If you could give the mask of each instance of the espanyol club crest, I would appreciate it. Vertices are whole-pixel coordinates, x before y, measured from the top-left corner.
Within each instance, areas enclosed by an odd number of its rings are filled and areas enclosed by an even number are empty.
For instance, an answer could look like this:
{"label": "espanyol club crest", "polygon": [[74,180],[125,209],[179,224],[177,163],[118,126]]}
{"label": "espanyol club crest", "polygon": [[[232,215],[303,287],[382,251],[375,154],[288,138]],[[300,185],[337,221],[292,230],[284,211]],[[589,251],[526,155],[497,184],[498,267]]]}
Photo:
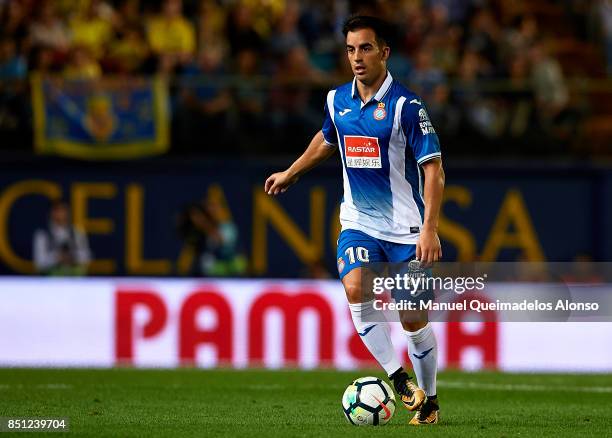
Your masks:
{"label": "espanyol club crest", "polygon": [[378,103],[378,107],[374,110],[373,115],[374,119],[377,120],[383,120],[386,116],[385,104],[382,102]]}
{"label": "espanyol club crest", "polygon": [[338,272],[340,273],[344,270],[345,264],[345,263],[342,257],[339,257],[337,261]]}

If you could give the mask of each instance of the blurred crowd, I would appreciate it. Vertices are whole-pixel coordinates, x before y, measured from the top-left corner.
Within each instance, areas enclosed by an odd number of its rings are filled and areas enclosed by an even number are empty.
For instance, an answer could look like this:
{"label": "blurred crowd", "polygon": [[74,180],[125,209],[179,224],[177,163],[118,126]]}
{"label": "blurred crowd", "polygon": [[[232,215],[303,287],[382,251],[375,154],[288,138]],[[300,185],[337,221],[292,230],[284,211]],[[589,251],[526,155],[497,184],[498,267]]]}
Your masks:
{"label": "blurred crowd", "polygon": [[[222,147],[249,144],[277,153],[284,151],[288,142],[298,143],[321,124],[322,97],[326,88],[350,77],[340,30],[345,19],[353,13],[379,15],[394,25],[395,35],[389,67],[395,76],[424,97],[439,132],[449,137],[459,134],[481,138],[520,138],[537,126],[546,138],[566,140],[574,136],[578,120],[592,110],[590,101],[573,97],[567,76],[603,77],[612,72],[612,0],[339,0],[335,1],[305,0],[0,0],[0,81],[25,79],[29,72],[54,73],[77,79],[96,79],[103,75],[162,74],[172,79],[175,145],[190,150],[198,145],[191,127],[227,128],[214,141]],[[3,92],[0,107],[12,98],[10,93]]]}

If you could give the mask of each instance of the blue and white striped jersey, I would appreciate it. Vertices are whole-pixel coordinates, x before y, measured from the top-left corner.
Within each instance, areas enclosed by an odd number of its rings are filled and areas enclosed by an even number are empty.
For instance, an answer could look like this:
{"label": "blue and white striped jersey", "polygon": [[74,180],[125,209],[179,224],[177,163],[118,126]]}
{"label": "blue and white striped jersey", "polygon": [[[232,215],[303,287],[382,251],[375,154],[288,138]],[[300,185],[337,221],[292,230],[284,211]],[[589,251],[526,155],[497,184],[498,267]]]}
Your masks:
{"label": "blue and white striped jersey", "polygon": [[385,81],[372,99],[364,104],[359,97],[355,80],[328,92],[325,108],[325,118],[322,130],[326,142],[330,145],[339,145],[343,166],[344,193],[340,213],[341,228],[360,230],[375,238],[397,243],[416,244],[423,223],[424,203],[422,195],[423,181],[420,165],[429,160],[441,156],[439,141],[421,99],[398,82],[388,72]]}

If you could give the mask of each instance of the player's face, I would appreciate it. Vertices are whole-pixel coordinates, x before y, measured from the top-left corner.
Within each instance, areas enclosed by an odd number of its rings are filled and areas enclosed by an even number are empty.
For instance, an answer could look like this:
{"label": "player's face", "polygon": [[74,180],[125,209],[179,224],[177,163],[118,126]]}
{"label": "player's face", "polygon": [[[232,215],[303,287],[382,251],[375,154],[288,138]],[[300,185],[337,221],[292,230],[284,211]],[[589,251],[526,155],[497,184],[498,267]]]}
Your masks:
{"label": "player's face", "polygon": [[390,50],[388,46],[379,46],[374,30],[367,28],[354,31],[348,32],[346,39],[346,44],[348,59],[355,77],[364,84],[369,85],[375,83],[386,70],[386,62],[389,56]]}

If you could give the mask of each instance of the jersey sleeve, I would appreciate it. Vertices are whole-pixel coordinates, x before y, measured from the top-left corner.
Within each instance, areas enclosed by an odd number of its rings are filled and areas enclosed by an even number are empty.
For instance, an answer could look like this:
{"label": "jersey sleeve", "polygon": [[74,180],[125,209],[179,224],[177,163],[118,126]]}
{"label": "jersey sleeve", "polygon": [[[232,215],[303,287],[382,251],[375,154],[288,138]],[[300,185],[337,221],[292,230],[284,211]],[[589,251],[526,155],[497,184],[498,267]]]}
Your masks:
{"label": "jersey sleeve", "polygon": [[441,152],[439,140],[437,135],[426,110],[420,99],[413,99],[410,101],[406,100],[403,104],[401,122],[403,131],[409,145],[412,149],[416,161],[420,165],[432,159],[441,157]]}
{"label": "jersey sleeve", "polygon": [[[331,146],[337,146],[338,142],[337,133],[333,118],[333,103],[335,91],[330,91],[327,96],[327,97],[324,109],[324,119],[322,129],[323,136],[326,143]],[[330,113],[330,106],[332,111]]]}

